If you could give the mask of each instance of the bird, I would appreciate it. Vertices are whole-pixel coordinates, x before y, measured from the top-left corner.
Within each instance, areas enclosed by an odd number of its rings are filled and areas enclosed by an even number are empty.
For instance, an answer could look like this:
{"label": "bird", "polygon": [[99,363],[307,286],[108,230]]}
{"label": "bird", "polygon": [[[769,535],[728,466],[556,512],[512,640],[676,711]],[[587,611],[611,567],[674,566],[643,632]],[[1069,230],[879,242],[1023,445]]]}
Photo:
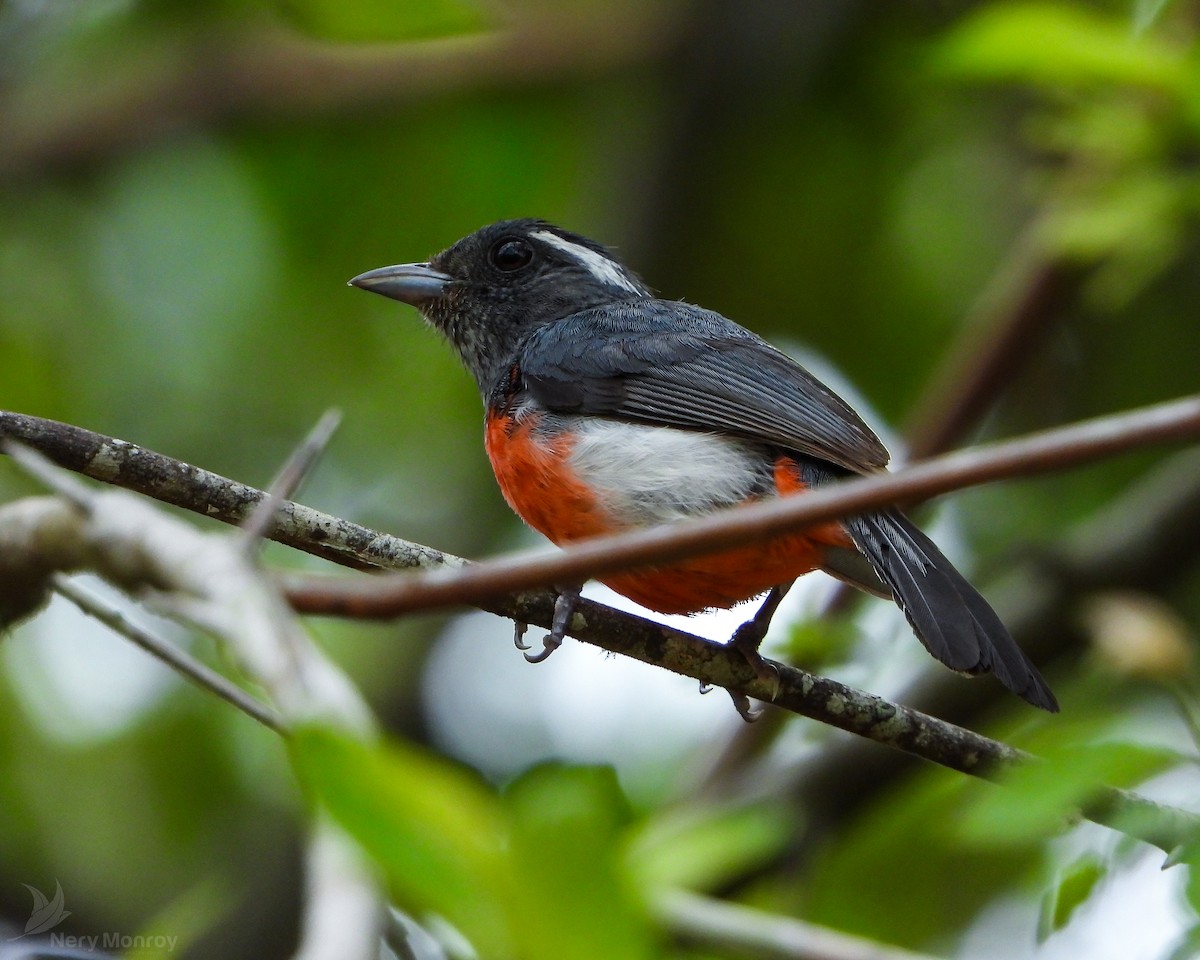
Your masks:
{"label": "bird", "polygon": [[[447,340],[475,381],[485,404],[485,448],[502,494],[521,519],[557,544],[709,515],[742,504],[784,497],[888,468],[886,447],[850,405],[785,353],[720,313],[680,301],[661,299],[610,248],[539,218],[497,221],[466,236],[427,261],[382,267],[354,276],[350,285],[411,305]],[[780,600],[797,577],[818,569],[878,597],[894,600],[929,653],[951,669],[969,675],[989,673],[1033,706],[1056,713],[1059,706],[1047,683],[981,594],[898,508],[888,507],[775,537],[767,542],[599,578],[607,586],[651,611],[676,615],[730,607],[766,594],[759,610],[731,639],[762,675],[764,661],[757,652]],[[559,586],[551,632],[531,662],[543,659],[562,643],[581,584]]]}

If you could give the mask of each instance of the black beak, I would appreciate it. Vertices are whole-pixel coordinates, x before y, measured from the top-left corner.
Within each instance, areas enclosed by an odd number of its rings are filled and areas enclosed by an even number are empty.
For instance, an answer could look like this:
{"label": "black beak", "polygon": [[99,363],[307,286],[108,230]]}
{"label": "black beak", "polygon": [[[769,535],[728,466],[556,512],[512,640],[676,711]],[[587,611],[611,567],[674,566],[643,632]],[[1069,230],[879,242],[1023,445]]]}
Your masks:
{"label": "black beak", "polygon": [[432,269],[426,262],[388,266],[369,271],[353,278],[348,283],[353,286],[391,298],[418,307],[427,302],[443,296],[448,285],[454,281],[452,277]]}

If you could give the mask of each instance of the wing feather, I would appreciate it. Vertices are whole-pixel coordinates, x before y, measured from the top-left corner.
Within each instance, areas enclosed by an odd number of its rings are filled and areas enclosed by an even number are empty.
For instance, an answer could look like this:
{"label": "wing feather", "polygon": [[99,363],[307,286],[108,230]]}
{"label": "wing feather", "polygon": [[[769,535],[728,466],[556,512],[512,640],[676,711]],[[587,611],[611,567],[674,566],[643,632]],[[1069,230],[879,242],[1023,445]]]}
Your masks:
{"label": "wing feather", "polygon": [[877,437],[845,402],[790,358],[755,335],[718,314],[689,305],[646,298],[581,312],[537,330],[522,346],[518,359],[526,385],[538,403],[565,412],[612,415],[674,427],[732,433],[754,441],[771,443],[861,473],[885,467],[889,456]]}

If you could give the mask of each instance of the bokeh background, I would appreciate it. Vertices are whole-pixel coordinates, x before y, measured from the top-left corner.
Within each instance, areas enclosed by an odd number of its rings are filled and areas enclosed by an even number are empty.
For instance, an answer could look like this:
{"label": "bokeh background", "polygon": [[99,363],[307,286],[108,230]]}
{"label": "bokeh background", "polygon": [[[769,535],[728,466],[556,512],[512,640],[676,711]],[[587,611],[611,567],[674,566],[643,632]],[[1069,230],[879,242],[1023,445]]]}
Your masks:
{"label": "bokeh background", "polygon": [[[953,442],[1007,436],[1194,392],[1199,385],[1200,66],[1194,4],[665,0],[469,2],[401,0],[5,0],[0,3],[0,407],[86,426],[261,487],[326,407],[340,407],[344,425],[298,499],[352,520],[471,558],[536,543],[503,506],[482,451],[480,402],[465,371],[412,310],[346,287],[348,277],[386,263],[421,260],[485,223],[509,216],[540,216],[613,245],[662,295],[713,307],[785,347],[854,399],[899,457],[940,447],[931,430],[1003,329],[1013,343]],[[700,885],[725,896],[916,950],[961,957],[1184,957],[1197,913],[1185,866],[1159,873],[1163,855],[1094,826],[1045,831],[981,787],[792,718],[745,729],[720,691],[701,699],[692,683],[570,643],[542,667],[528,667],[505,640],[512,626],[479,613],[365,626],[317,620],[311,629],[361,686],[391,731],[503,784],[540,759],[614,765],[634,824],[687,822],[700,811],[757,810],[756,829],[717,831],[671,849],[715,862]],[[29,890],[63,888],[73,933],[170,931],[190,957],[283,957],[295,945],[304,803],[277,739],[58,603],[0,641],[0,916],[21,929],[31,910]],[[1065,706],[1061,718],[1039,717],[991,683],[938,674],[888,604],[840,600],[838,616],[814,618],[831,599],[827,583],[797,591],[771,650],[983,730],[1069,759],[1113,741],[1136,745],[1099,770],[1152,792],[1176,803],[1195,797],[1192,659],[1200,613],[1199,461],[1161,449],[1062,474],[966,492],[921,515],[1042,661]],[[719,949],[662,935],[662,956],[725,956]],[[37,488],[0,461],[0,492],[8,499]],[[228,668],[206,640],[167,626],[196,653]],[[272,547],[270,563],[319,569],[318,563]],[[738,616],[688,624],[723,639]]]}

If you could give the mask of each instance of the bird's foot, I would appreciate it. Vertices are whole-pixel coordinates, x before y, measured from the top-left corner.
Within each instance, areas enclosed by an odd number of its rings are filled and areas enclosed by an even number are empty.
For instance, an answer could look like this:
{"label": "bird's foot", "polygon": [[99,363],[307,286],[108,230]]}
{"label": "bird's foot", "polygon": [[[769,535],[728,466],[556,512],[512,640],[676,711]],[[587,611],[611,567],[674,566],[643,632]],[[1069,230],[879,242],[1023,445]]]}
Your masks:
{"label": "bird's foot", "polygon": [[[730,645],[739,651],[761,681],[769,686],[772,700],[777,698],[782,688],[778,666],[762,657],[758,651],[768,631],[772,618],[791,585],[790,583],[774,587],[751,619],[739,626],[730,640]],[[739,706],[739,712],[745,717],[745,713]]]}
{"label": "bird's foot", "polygon": [[771,700],[776,699],[781,691],[781,680],[778,666],[761,655],[758,649],[765,635],[765,625],[759,623],[757,619],[753,619],[741,625],[731,638],[730,645],[740,653],[754,671],[759,680],[768,685],[771,691]]}
{"label": "bird's foot", "polygon": [[[536,654],[524,653],[525,659],[531,663],[540,663],[547,659],[562,643],[580,597],[581,586],[571,586],[558,588],[559,593],[555,603],[552,622],[551,632],[543,638],[543,650]],[[529,647],[518,642],[518,648],[528,651]]]}

